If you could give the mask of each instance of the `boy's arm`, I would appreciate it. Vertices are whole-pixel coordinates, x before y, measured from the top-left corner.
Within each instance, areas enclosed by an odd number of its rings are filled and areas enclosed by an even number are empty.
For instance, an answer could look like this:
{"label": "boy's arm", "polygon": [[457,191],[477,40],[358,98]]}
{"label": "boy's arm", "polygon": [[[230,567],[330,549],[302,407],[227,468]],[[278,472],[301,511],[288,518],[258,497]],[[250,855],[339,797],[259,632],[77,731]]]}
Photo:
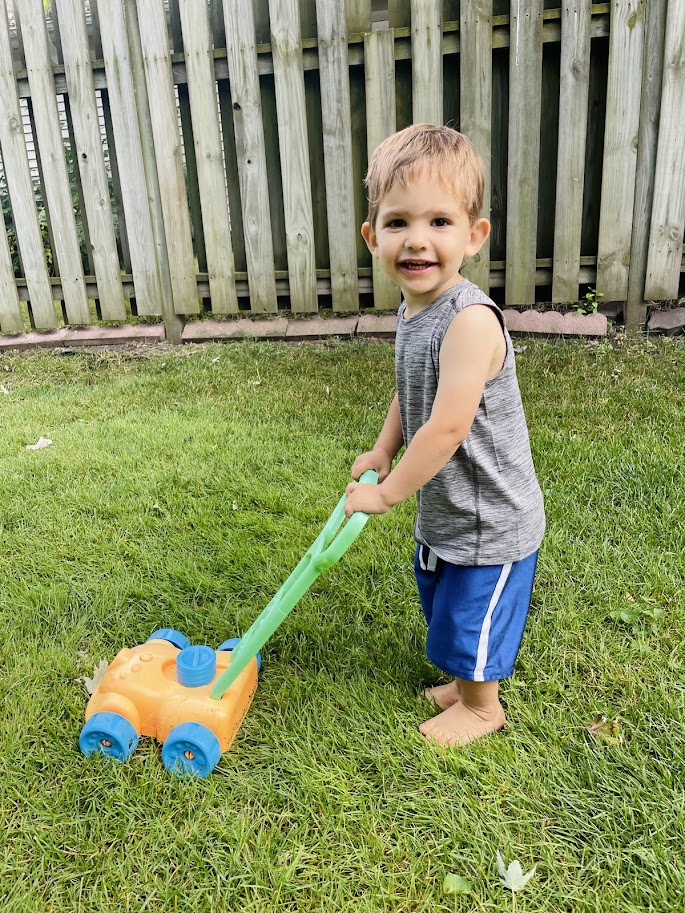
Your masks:
{"label": "boy's arm", "polygon": [[372,450],[357,457],[352,467],[351,472],[353,478],[358,479],[364,471],[372,469],[379,473],[379,482],[383,482],[390,472],[392,461],[403,445],[403,439],[398,398],[396,393],[390,405],[383,427]]}
{"label": "boy's arm", "polygon": [[411,496],[439,472],[466,438],[480,403],[486,381],[502,367],[494,363],[503,338],[499,320],[488,306],[470,306],[454,318],[444,337],[440,353],[440,378],[430,418],[416,433],[401,459],[382,484],[371,486],[353,483],[347,487],[346,515],[361,510],[368,513],[382,513]]}

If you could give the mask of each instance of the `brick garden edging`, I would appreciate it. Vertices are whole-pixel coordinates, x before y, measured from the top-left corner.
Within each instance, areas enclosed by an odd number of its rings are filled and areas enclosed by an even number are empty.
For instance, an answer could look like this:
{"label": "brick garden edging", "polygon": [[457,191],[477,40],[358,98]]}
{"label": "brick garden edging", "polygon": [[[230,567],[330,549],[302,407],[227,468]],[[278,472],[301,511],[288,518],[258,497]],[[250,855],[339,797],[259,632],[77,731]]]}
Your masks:
{"label": "brick garden edging", "polygon": [[[196,343],[216,341],[233,341],[245,339],[300,342],[321,340],[332,337],[349,338],[370,338],[394,340],[396,328],[396,314],[363,314],[344,317],[331,317],[293,318],[281,317],[257,319],[245,318],[222,320],[199,320],[187,322],[182,331],[182,343]],[[163,324],[141,324],[110,327],[68,328],[50,331],[36,331],[24,334],[0,336],[0,351],[23,349],[116,346],[139,343],[156,344],[167,340]],[[608,320],[603,314],[580,315],[530,310],[521,312],[509,308],[504,310],[505,321],[508,328],[514,334],[537,336],[605,336],[608,331]]]}

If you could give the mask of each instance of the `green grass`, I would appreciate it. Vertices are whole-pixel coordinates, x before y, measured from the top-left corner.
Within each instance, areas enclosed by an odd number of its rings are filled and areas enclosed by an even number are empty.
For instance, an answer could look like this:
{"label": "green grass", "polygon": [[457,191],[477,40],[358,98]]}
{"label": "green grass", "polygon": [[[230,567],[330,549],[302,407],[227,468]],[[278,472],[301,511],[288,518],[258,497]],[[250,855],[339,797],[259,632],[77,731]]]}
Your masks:
{"label": "green grass", "polygon": [[[126,765],[81,757],[77,742],[88,696],[78,678],[160,627],[176,627],[196,642],[214,644],[244,631],[294,567],[322,526],[346,484],[353,456],[373,443],[392,392],[392,348],[381,343],[309,347],[245,344],[133,353],[0,355],[0,449],[0,895],[1,911],[244,911],[248,913],[497,911],[619,913],[677,911],[685,906],[685,868],[680,845],[685,824],[685,560],[684,435],[685,347],[679,340],[619,345],[529,343],[519,358],[519,374],[549,520],[531,613],[515,677],[502,687],[510,725],[506,732],[457,751],[427,745],[416,731],[425,711],[414,699],[421,686],[441,679],[423,656],[424,631],[411,571],[412,504],[372,520],[339,564],[322,576],[264,648],[261,685],[233,747],[206,781],[174,780],[161,764],[159,745],[144,740]],[[496,850],[537,873],[517,898],[498,883]],[[596,712],[619,720],[621,742],[595,741],[587,732]],[[469,879],[471,894],[444,895],[443,877],[452,872]],[[44,451],[25,450],[42,435],[55,442]]]}

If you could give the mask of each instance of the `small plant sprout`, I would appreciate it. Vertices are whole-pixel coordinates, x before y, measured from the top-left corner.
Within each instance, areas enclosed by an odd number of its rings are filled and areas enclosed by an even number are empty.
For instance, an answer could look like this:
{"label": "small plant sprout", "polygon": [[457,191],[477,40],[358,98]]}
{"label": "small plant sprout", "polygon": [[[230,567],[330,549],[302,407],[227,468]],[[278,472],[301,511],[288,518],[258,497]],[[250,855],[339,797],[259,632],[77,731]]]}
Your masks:
{"label": "small plant sprout", "polygon": [[617,745],[622,742],[622,738],[621,727],[618,719],[613,718],[611,719],[602,714],[595,714],[592,724],[588,728],[588,732],[594,740],[604,742],[608,744]]}
{"label": "small plant sprout", "polygon": [[512,892],[512,909],[515,913],[516,909],[516,894],[522,890],[533,876],[536,869],[536,864],[524,874],[520,863],[518,859],[513,860],[507,868],[501,854],[498,849],[497,854],[497,863],[502,885]]}
{"label": "small plant sprout", "polygon": [[576,311],[578,314],[585,315],[597,313],[598,308],[598,299],[603,298],[603,293],[599,292],[595,289],[590,287],[582,298],[578,303],[576,307]]}

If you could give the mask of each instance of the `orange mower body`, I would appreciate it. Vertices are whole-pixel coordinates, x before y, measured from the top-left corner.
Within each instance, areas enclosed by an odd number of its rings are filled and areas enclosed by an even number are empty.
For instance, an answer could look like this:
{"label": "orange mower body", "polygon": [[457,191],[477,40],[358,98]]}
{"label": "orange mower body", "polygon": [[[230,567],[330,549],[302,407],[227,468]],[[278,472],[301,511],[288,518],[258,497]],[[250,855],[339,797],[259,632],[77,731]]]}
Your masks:
{"label": "orange mower body", "polygon": [[[146,644],[120,651],[109,666],[91,697],[86,710],[86,724],[81,734],[80,745],[85,754],[101,752],[125,761],[134,751],[140,736],[152,737],[163,744],[162,757],[166,767],[176,772],[208,776],[223,752],[229,749],[249,708],[257,686],[259,658],[255,656],[218,700],[209,696],[214,683],[231,665],[231,648],[224,645],[217,650],[204,646],[184,646],[185,638],[177,632],[155,632]],[[163,639],[168,633],[173,640]]]}

